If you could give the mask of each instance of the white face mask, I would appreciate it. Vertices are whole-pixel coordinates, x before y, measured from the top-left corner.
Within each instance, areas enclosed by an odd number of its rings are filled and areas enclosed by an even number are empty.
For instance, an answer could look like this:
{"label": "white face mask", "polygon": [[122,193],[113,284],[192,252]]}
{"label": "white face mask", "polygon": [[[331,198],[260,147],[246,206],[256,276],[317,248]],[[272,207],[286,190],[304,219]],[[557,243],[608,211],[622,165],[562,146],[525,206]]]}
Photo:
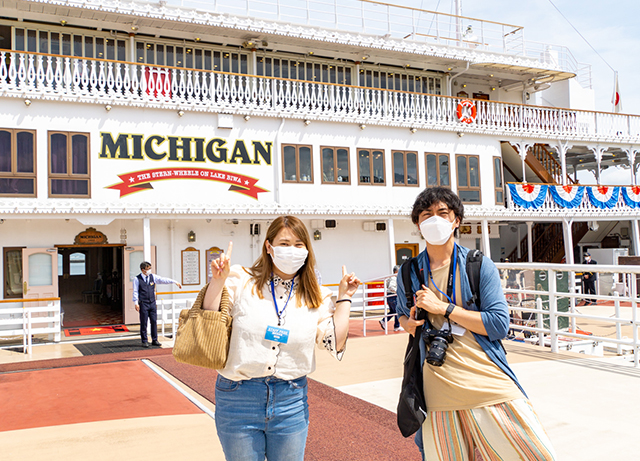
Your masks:
{"label": "white face mask", "polygon": [[427,243],[434,245],[444,245],[449,239],[454,230],[453,223],[439,216],[432,216],[420,224],[420,230]]}
{"label": "white face mask", "polygon": [[147,276],[151,275],[152,272],[151,269],[147,269],[149,270],[143,271],[143,274]]}
{"label": "white face mask", "polygon": [[272,246],[273,253],[271,256],[273,262],[278,269],[285,274],[290,275],[296,274],[301,267],[305,264],[308,254],[308,250],[304,248],[299,248],[291,246]]}

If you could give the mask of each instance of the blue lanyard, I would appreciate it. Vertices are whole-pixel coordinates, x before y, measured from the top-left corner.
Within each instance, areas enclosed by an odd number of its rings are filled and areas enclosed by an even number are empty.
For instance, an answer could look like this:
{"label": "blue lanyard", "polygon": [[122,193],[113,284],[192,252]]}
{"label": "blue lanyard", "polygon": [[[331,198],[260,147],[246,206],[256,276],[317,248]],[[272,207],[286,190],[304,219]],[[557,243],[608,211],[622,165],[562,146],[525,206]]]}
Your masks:
{"label": "blue lanyard", "polygon": [[286,302],[282,310],[279,310],[275,294],[275,289],[273,279],[273,273],[270,283],[272,295],[273,300],[277,316],[278,316],[278,326],[281,326],[281,322],[282,316],[287,306],[291,296],[293,289],[295,281],[295,276],[293,277],[292,282],[291,288]]}
{"label": "blue lanyard", "polygon": [[435,284],[430,267],[430,263],[429,259],[428,254],[426,254],[428,274],[431,282],[436,289],[452,304],[456,304],[455,276],[456,272],[457,258],[457,245],[454,244],[453,259],[453,266],[450,277],[448,282],[452,288],[452,297],[450,297],[445,293]]}

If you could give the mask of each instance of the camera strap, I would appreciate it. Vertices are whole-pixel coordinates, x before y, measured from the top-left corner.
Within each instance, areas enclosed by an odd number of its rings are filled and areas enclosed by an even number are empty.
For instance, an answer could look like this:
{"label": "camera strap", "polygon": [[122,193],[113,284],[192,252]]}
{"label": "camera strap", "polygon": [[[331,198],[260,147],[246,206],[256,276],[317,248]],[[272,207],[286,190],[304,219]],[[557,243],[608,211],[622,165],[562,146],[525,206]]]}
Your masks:
{"label": "camera strap", "polygon": [[[430,261],[427,253],[427,267],[428,275],[432,285],[451,303],[455,305],[456,303],[455,276],[457,261],[457,246],[454,242],[454,248],[451,257],[447,282],[447,293],[444,293],[436,284],[433,278],[432,272],[430,268]],[[448,332],[451,332],[451,323],[449,318],[446,318],[448,328]]]}

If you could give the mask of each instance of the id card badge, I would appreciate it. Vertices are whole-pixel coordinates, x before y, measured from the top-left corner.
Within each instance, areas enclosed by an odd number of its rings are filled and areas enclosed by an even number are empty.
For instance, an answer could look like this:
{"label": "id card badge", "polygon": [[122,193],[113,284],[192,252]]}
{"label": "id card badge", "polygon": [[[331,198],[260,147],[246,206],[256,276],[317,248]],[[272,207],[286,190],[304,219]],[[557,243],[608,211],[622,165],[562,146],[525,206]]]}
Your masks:
{"label": "id card badge", "polygon": [[454,335],[458,336],[462,336],[465,334],[466,330],[466,329],[457,324],[452,322],[451,325],[451,333]]}
{"label": "id card badge", "polygon": [[273,326],[268,326],[266,331],[265,338],[267,340],[277,342],[283,344],[287,344],[289,335],[289,330]]}

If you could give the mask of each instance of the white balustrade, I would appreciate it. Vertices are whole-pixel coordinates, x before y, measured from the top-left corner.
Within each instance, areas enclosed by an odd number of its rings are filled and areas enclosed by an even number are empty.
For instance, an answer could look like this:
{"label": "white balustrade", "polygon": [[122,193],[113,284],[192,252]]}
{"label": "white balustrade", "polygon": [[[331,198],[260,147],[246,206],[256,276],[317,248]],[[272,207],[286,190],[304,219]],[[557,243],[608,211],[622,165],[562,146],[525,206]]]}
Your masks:
{"label": "white balustrade", "polygon": [[478,116],[469,124],[459,122],[456,112],[460,98],[322,83],[187,69],[173,68],[63,56],[55,56],[23,52],[0,51],[0,95],[38,99],[119,105],[140,106],[214,112],[226,112],[324,120],[348,119],[356,123],[384,124],[428,129],[433,128],[456,131],[468,130],[491,134],[580,139],[633,142],[640,142],[640,117],[619,114],[508,104],[492,101],[475,101]]}

